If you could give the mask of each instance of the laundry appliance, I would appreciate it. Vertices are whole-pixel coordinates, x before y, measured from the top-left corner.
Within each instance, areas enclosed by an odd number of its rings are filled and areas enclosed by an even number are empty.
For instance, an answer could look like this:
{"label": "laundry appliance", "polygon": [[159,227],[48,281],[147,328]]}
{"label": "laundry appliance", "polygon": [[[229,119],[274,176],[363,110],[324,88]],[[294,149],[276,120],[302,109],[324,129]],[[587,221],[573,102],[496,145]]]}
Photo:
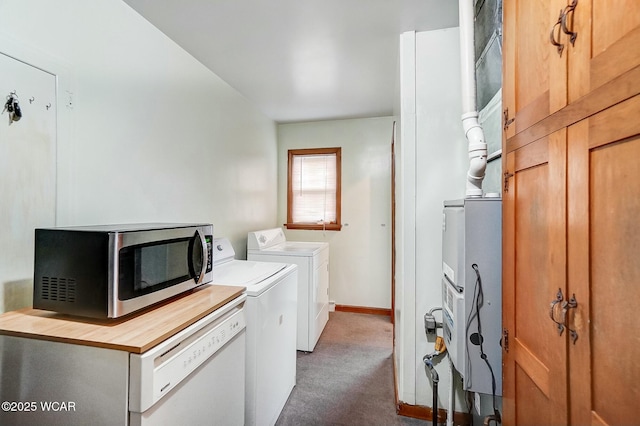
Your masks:
{"label": "laundry appliance", "polygon": [[296,382],[296,359],[297,299],[297,266],[293,264],[236,260],[234,250],[228,238],[215,238],[213,246],[214,267],[213,272],[213,285],[240,286],[246,287],[246,338],[245,425],[250,426],[274,425]]}
{"label": "laundry appliance", "polygon": [[247,249],[247,259],[256,261],[292,263],[298,265],[298,305],[297,350],[309,352],[313,351],[323,330],[329,318],[329,243],[323,242],[313,242],[287,241],[283,231],[279,228],[248,232]]}

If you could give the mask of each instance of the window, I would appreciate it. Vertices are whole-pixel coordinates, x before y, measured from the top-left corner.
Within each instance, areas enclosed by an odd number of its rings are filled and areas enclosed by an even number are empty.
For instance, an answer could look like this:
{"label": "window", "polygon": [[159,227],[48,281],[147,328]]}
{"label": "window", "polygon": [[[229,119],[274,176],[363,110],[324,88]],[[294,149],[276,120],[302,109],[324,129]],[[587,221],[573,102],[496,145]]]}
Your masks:
{"label": "window", "polygon": [[285,226],[289,229],[340,230],[341,226],[340,218],[341,200],[341,148],[323,148],[319,149],[300,149],[288,151],[288,193],[287,222]]}

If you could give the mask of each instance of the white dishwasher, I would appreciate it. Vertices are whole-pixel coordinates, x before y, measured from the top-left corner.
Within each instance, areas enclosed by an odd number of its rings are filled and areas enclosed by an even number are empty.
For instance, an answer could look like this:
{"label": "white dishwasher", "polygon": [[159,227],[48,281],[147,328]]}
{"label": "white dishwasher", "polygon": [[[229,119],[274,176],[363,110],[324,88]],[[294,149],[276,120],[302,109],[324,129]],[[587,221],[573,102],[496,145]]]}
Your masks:
{"label": "white dishwasher", "polygon": [[[0,399],[4,403],[0,412],[0,424],[23,425],[47,424],[82,425],[203,425],[240,426],[244,424],[246,331],[245,308],[246,295],[242,293],[211,312],[199,308],[196,303],[216,297],[212,287],[157,309],[152,321],[141,321],[145,326],[126,332],[143,336],[152,334],[152,329],[171,329],[178,326],[170,317],[170,311],[189,312],[197,320],[188,326],[176,328],[176,332],[139,353],[111,348],[9,335],[11,320],[4,322],[0,316]],[[71,324],[88,341],[95,332],[121,340],[120,324],[95,326],[91,322],[75,321]],[[29,323],[47,325],[52,321],[66,323],[65,317],[34,317],[28,314],[17,314],[27,335],[32,332]]]}
{"label": "white dishwasher", "polygon": [[243,302],[247,297],[243,295],[235,301],[202,319],[143,354],[130,354],[130,389],[129,406],[130,426],[171,425],[183,424],[196,425],[244,425],[245,341],[245,330],[246,326]]}

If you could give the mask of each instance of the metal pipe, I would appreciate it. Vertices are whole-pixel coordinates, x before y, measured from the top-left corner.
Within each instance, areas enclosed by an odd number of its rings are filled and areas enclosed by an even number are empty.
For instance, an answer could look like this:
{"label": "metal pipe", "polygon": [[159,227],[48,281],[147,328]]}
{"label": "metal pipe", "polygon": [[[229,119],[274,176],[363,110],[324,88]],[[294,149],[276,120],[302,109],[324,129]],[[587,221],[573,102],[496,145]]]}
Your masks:
{"label": "metal pipe", "polygon": [[433,410],[432,421],[434,426],[438,426],[438,390],[439,376],[433,365],[432,360],[433,356],[438,355],[439,351],[432,354],[428,354],[423,357],[423,361],[428,368],[431,374],[432,384],[432,412]]}
{"label": "metal pipe", "polygon": [[454,415],[455,387],[454,379],[455,375],[454,366],[450,356],[448,357],[449,361],[450,372],[449,397],[447,419],[447,426],[453,426],[454,424],[453,419]]}
{"label": "metal pipe", "polygon": [[438,426],[438,382],[434,382],[432,386],[433,398],[432,404],[433,406],[432,422],[434,426]]}

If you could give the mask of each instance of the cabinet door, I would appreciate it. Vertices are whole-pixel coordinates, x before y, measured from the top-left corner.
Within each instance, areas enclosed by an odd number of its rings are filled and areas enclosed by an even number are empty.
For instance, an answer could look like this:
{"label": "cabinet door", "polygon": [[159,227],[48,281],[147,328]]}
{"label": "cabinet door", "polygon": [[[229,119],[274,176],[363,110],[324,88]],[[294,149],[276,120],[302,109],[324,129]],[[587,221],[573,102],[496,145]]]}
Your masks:
{"label": "cabinet door", "polygon": [[[503,109],[507,110],[509,118],[516,118],[508,128],[506,137],[510,137],[523,130],[566,105],[566,72],[567,62],[566,45],[561,57],[550,41],[550,34],[555,22],[558,20],[560,11],[566,6],[566,0],[537,1],[527,0],[505,0],[503,4],[504,23],[503,42]],[[556,27],[556,35],[560,28]]]}
{"label": "cabinet door", "polygon": [[[508,153],[503,167],[506,172],[513,175],[508,179],[503,198],[503,396],[504,424],[521,425],[536,425],[567,424],[567,386],[566,371],[567,341],[550,318],[550,304],[560,291],[566,299],[566,239],[566,130],[563,129],[517,150]],[[558,303],[554,311],[556,320],[560,320]]]}
{"label": "cabinet door", "polygon": [[[575,45],[568,47],[569,67],[569,102],[573,102],[610,82],[640,65],[640,3],[636,0],[573,0],[576,5],[575,10],[567,15],[568,28],[576,33]],[[603,96],[607,96],[611,89],[601,91]],[[637,80],[637,76],[628,75],[630,81]]]}
{"label": "cabinet door", "polygon": [[640,295],[640,194],[640,120],[640,94],[570,127],[568,131],[568,185],[569,190],[568,207],[568,271],[569,291],[575,295],[578,305],[568,317],[568,325],[577,332],[577,340],[569,345],[571,424],[612,425],[637,424],[640,413],[640,318],[638,314]]}

